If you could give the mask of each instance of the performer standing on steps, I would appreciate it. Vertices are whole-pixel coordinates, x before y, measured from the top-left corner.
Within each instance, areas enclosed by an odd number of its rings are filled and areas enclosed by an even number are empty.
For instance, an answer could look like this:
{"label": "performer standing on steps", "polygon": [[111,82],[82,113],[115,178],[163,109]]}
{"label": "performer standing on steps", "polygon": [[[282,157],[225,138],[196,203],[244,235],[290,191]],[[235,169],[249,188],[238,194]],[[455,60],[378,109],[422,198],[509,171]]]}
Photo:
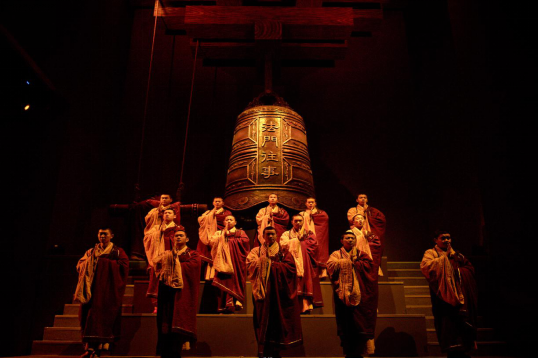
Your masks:
{"label": "performer standing on steps", "polygon": [[100,357],[101,350],[109,350],[109,344],[119,339],[121,325],[122,303],[128,275],[129,265],[129,260],[123,249],[116,246],[110,240],[115,236],[110,228],[103,228],[98,231],[99,244],[87,251],[77,264],[77,270],[79,275],[78,282],[74,296],[74,303],[82,303],[79,315],[80,319],[82,338],[86,351],[80,358]]}
{"label": "performer standing on steps", "polygon": [[241,310],[245,301],[246,271],[246,258],[250,249],[249,242],[249,238],[244,231],[236,228],[236,221],[234,216],[230,215],[224,219],[224,228],[216,232],[209,241],[212,247],[211,253],[213,260],[213,265],[216,272],[212,285],[219,288],[218,307],[218,312],[223,313],[233,313],[237,310]]}
{"label": "performer standing on steps", "polygon": [[205,280],[212,280],[215,274],[215,271],[213,267],[213,260],[211,254],[211,247],[209,241],[217,230],[222,230],[224,227],[224,221],[227,216],[232,215],[231,212],[224,207],[224,200],[220,197],[215,197],[213,201],[213,209],[205,212],[198,218],[199,228],[199,240],[197,246],[197,250],[200,255],[203,262],[206,262]]}
{"label": "performer standing on steps", "polygon": [[346,358],[358,358],[374,352],[369,345],[373,344],[377,314],[377,294],[372,294],[373,291],[377,291],[377,269],[370,255],[357,247],[369,247],[365,241],[357,246],[357,239],[352,230],[347,230],[341,238],[342,248],[332,253],[327,263],[327,270],[333,286],[334,294],[335,313],[337,324],[337,331]]}
{"label": "performer standing on steps", "polygon": [[476,316],[477,294],[474,267],[461,253],[454,250],[451,245],[451,235],[446,231],[436,231],[434,240],[435,246],[425,252],[420,266],[423,274],[429,282],[434,323],[440,346],[443,352],[447,352],[447,357],[451,358],[462,357],[468,357],[467,352],[476,348]]}
{"label": "performer standing on steps", "polygon": [[175,229],[177,226],[175,221],[176,217],[175,211],[170,207],[169,207],[163,211],[162,218],[159,226],[155,225],[152,228],[144,237],[144,246],[146,251],[146,255],[148,259],[149,273],[149,284],[146,296],[151,298],[154,305],[154,314],[157,310],[158,284],[158,280],[155,274],[155,266],[153,260],[154,256],[159,244],[163,239],[168,242],[172,242],[173,240]]}
{"label": "performer standing on steps", "polygon": [[[375,235],[379,238],[380,243],[379,258],[374,257],[374,261],[381,267],[381,258],[383,254],[385,240],[386,220],[385,215],[379,210],[368,205],[368,198],[366,194],[358,194],[356,201],[358,206],[348,209],[347,218],[350,224],[353,225],[353,219],[357,214],[361,214],[365,218],[363,230],[362,228],[363,233],[371,233]],[[383,275],[381,271],[379,275]]]}
{"label": "performer standing on steps", "polygon": [[159,280],[159,285],[157,319],[158,337],[157,354],[164,358],[181,358],[181,349],[188,350],[197,339],[196,318],[199,288],[201,260],[197,252],[188,248],[186,244],[189,240],[182,225],[173,227],[174,235],[172,240],[166,236],[161,237],[155,250],[153,258],[156,276]]}
{"label": "performer standing on steps", "polygon": [[254,309],[253,316],[255,334],[258,341],[258,357],[280,357],[280,350],[303,344],[300,312],[297,293],[297,281],[295,261],[289,252],[282,250],[277,240],[277,232],[273,227],[269,226],[263,230],[263,246],[256,247],[248,254],[246,263],[248,276],[252,284],[252,289]]}
{"label": "performer standing on steps", "polygon": [[318,269],[319,278],[327,277],[326,267],[326,263],[329,257],[329,217],[327,213],[317,207],[316,198],[310,197],[306,201],[306,210],[299,213],[304,218],[304,222],[303,226],[305,231],[311,231],[315,234],[318,245],[317,257],[316,258]]}
{"label": "performer standing on steps", "polygon": [[303,313],[312,311],[314,307],[323,307],[323,302],[316,258],[317,254],[318,246],[315,234],[311,231],[305,231],[303,224],[303,217],[300,215],[293,215],[292,220],[293,228],[282,235],[280,241],[281,247],[289,251],[294,258],[297,269],[298,285],[297,292]]}
{"label": "performer standing on steps", "polygon": [[289,215],[286,210],[278,206],[278,198],[277,194],[269,194],[268,201],[269,205],[267,207],[260,209],[256,217],[256,221],[258,225],[258,233],[257,237],[254,241],[254,246],[263,245],[263,231],[267,226],[271,226],[276,230],[277,236],[276,240],[279,241],[281,236],[287,229],[289,221]]}

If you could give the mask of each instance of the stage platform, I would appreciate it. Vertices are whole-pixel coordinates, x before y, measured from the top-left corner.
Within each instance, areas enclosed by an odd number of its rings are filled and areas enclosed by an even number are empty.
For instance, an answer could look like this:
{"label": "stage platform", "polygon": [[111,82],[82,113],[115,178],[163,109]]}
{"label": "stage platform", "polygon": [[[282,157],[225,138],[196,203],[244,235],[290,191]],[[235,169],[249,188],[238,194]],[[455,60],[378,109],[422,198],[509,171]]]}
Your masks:
{"label": "stage platform", "polygon": [[[435,334],[428,287],[418,268],[418,263],[387,263],[385,259],[385,279],[379,282],[379,307],[375,339],[376,351],[375,356],[396,357],[436,356],[442,355]],[[214,308],[214,287],[201,280],[198,313],[198,342],[193,349],[183,353],[188,357],[214,356],[231,357],[244,357],[253,356],[257,348],[253,329],[251,295],[251,285],[247,283],[247,294],[249,298],[241,311],[231,315],[210,314]],[[132,276],[126,290],[123,307],[122,338],[109,355],[126,357],[154,356],[157,337],[156,319],[151,302],[145,296],[148,282],[145,276]],[[302,315],[304,346],[284,351],[282,356],[299,357],[339,357],[343,355],[336,329],[332,288],[329,282],[325,281],[321,285],[325,306],[314,310],[312,314]],[[46,355],[63,356],[77,356],[83,353],[78,317],[79,304],[65,304],[63,314],[55,316],[53,327],[45,327],[42,341],[33,341],[32,357]],[[494,331],[485,327],[479,331],[479,348],[475,355],[503,355],[505,344],[494,339]]]}

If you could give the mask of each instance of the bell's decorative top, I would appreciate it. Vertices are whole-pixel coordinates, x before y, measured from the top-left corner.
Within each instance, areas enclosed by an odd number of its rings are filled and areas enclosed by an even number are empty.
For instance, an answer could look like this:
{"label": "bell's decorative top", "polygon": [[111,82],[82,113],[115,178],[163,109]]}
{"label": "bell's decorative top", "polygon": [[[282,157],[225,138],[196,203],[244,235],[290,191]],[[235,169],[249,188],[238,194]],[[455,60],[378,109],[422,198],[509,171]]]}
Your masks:
{"label": "bell's decorative top", "polygon": [[226,184],[225,197],[227,206],[233,210],[243,210],[266,201],[269,194],[274,193],[278,195],[280,203],[288,207],[299,210],[303,209],[306,198],[314,195],[314,188],[306,135],[306,131],[303,118],[290,108],[284,100],[275,94],[266,92],[251,102],[245,111],[238,116],[232,146]]}

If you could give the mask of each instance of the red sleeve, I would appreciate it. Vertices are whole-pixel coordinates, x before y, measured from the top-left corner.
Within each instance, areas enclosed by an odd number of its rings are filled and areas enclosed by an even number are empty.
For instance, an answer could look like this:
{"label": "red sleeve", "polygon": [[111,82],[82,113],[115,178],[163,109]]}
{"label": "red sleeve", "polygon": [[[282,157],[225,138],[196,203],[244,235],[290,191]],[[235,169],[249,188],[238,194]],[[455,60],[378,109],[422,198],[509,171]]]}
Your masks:
{"label": "red sleeve", "polygon": [[278,290],[283,294],[292,299],[296,296],[297,292],[297,281],[295,261],[290,253],[286,251],[283,256],[281,261],[273,260],[271,264],[271,274],[277,279],[278,285]]}
{"label": "red sleeve", "polygon": [[171,204],[171,208],[173,209],[176,216],[175,220],[173,221],[177,224],[175,225],[181,225],[181,204],[180,202],[176,202]]}
{"label": "red sleeve", "polygon": [[367,210],[368,214],[368,220],[371,226],[373,226],[376,231],[376,232],[379,236],[383,236],[385,232],[386,224],[386,220],[385,216],[382,212],[375,208],[371,207],[370,206]]}
{"label": "red sleeve", "polygon": [[285,227],[287,227],[287,226],[289,222],[289,216],[287,212],[287,211],[282,208],[279,208],[279,210],[277,213],[273,214],[273,220],[277,223]]}
{"label": "red sleeve", "polygon": [[307,251],[308,254],[312,264],[315,266],[317,265],[316,256],[317,258],[318,247],[318,243],[315,235],[309,235],[304,241],[306,245]]}
{"label": "red sleeve", "polygon": [[367,253],[363,252],[361,252],[357,260],[355,261],[354,262],[354,268],[360,272],[372,272],[373,268],[373,260],[369,257]]}

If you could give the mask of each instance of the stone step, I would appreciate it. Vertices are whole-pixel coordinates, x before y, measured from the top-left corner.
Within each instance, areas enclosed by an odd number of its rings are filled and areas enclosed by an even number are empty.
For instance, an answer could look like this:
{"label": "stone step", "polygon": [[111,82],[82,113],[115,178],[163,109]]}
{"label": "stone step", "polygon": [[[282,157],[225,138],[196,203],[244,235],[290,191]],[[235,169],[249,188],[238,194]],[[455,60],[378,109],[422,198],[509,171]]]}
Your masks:
{"label": "stone step", "polygon": [[[426,328],[430,329],[434,329],[434,319],[433,315],[429,314],[430,315],[426,315]],[[482,316],[477,316],[477,328],[480,329],[484,328],[485,329],[490,329],[492,328],[487,328],[486,324],[485,326],[484,317]]]}
{"label": "stone step", "polygon": [[388,274],[389,278],[392,277],[418,277],[425,278],[420,270],[421,269],[388,269]]}
{"label": "stone step", "polygon": [[389,270],[394,269],[420,269],[420,262],[416,261],[417,262],[404,262],[394,261],[390,261],[388,262],[387,263],[387,267]]}
{"label": "stone step", "polygon": [[402,282],[406,286],[421,286],[427,284],[427,283],[426,279],[422,276],[420,277],[417,276],[413,277],[388,277],[388,281],[391,282]]}
{"label": "stone step", "polygon": [[[188,356],[236,356],[254,357],[257,347],[252,324],[252,315],[198,315],[198,342],[195,348],[188,352]],[[377,356],[425,356],[426,338],[425,319],[423,315],[389,315],[379,314],[377,321],[376,338]],[[336,329],[336,321],[334,315],[307,315],[301,317],[304,340],[304,345],[293,350],[286,351],[286,356],[329,357],[342,357],[342,352]],[[122,318],[122,338],[117,344],[111,355],[120,356],[154,356],[157,338],[156,316],[152,314],[124,314]],[[33,341],[32,355],[79,355],[83,353],[80,339],[74,340],[54,340],[46,339],[42,341]],[[402,341],[401,336],[410,337]]]}
{"label": "stone step", "polygon": [[430,343],[438,342],[438,340],[435,328],[427,328],[427,341]]}
{"label": "stone step", "polygon": [[428,316],[432,315],[432,308],[431,304],[429,305],[407,305],[407,313],[410,314],[422,314],[426,316]]}
{"label": "stone step", "polygon": [[80,325],[79,319],[78,315],[56,315],[54,319],[54,323],[53,326],[56,327],[79,327]]}
{"label": "stone step", "polygon": [[429,286],[425,285],[421,285],[423,286],[406,286],[404,287],[405,293],[405,295],[430,295],[430,293]]}
{"label": "stone step", "polygon": [[43,338],[44,341],[81,341],[81,333],[79,327],[45,327]]}
{"label": "stone step", "polygon": [[33,341],[32,348],[32,355],[51,355],[74,356],[79,356],[84,353],[84,348],[80,341],[66,340],[65,341],[59,340],[44,340],[42,341]]}
{"label": "stone step", "polygon": [[146,275],[146,279],[147,277],[147,269],[148,263],[144,260],[130,260],[129,265],[129,272],[130,276],[142,276]]}
{"label": "stone step", "polygon": [[[379,293],[379,297],[378,312],[382,314],[406,314],[404,290],[403,282],[399,281],[386,281],[378,283]],[[149,280],[138,280],[134,282],[133,313],[152,313],[154,308],[151,299],[147,298],[146,295]],[[216,311],[216,289],[209,283],[202,281],[200,283],[198,309],[198,313],[210,314]],[[324,305],[324,307],[314,309],[313,314],[334,314],[333,291],[331,284],[326,280],[321,283],[321,289]],[[236,314],[252,314],[252,308],[251,301],[249,298],[244,306],[244,309]],[[250,298],[252,294],[251,287],[251,283],[247,281],[246,286],[246,297]]]}
{"label": "stone step", "polygon": [[[477,340],[478,342],[482,342],[495,341],[496,340],[494,328],[477,328]],[[438,342],[437,336],[436,332],[434,328],[427,328],[427,341],[430,342]]]}
{"label": "stone step", "polygon": [[405,300],[406,306],[421,305],[426,305],[430,304],[431,306],[431,298],[429,294],[425,295],[405,295]]}
{"label": "stone step", "polygon": [[125,294],[123,298],[123,299],[122,303],[126,305],[133,305],[134,301],[134,296],[133,294],[127,295],[129,294]]}
{"label": "stone step", "polygon": [[136,280],[137,281],[141,281],[148,280],[148,275],[133,275],[128,277],[127,282],[129,284],[134,284]]}
{"label": "stone step", "polygon": [[495,330],[492,328],[478,328],[477,331],[477,340],[480,341],[496,341],[496,339],[497,339]]}
{"label": "stone step", "polygon": [[429,329],[435,329],[434,323],[434,319],[433,315],[426,315],[425,319],[426,321],[426,328]]}
{"label": "stone step", "polygon": [[[80,304],[65,304],[64,307],[63,314],[66,315],[78,315],[80,307]],[[133,305],[127,304],[123,304],[122,307],[122,312],[125,313],[133,313]]]}
{"label": "stone step", "polygon": [[[505,356],[509,353],[506,342],[500,341],[477,341],[477,349],[470,352],[470,356]],[[442,353],[438,342],[427,342],[427,352],[428,356],[446,356],[446,353]]]}

